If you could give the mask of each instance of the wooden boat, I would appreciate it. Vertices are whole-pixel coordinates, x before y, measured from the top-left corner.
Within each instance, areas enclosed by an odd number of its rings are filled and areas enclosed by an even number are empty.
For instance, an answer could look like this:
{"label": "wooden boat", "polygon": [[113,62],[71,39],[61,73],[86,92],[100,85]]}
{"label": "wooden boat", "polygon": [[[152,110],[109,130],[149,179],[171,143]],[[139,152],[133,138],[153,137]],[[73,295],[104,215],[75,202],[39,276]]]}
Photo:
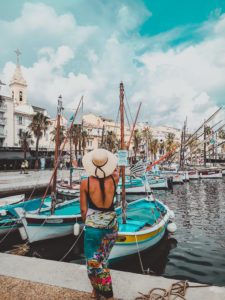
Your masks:
{"label": "wooden boat", "polygon": [[199,174],[197,170],[192,170],[194,171],[188,171],[189,179],[191,180],[195,180],[200,178]]}
{"label": "wooden boat", "polygon": [[207,179],[218,178],[222,178],[222,170],[220,169],[206,169],[204,170],[198,170],[199,174],[201,179]]}
{"label": "wooden boat", "polygon": [[[20,208],[27,212],[37,210],[40,206],[42,199],[38,198],[39,199],[35,199],[27,201],[20,201],[14,204],[9,204],[1,207],[0,210],[0,223],[1,221],[0,230],[0,235],[4,234],[12,230],[13,231],[21,227],[20,217],[18,216],[16,212],[16,208]],[[51,197],[46,197],[44,205],[43,203],[43,208],[46,209],[46,208],[50,209],[51,205]]]}
{"label": "wooden boat", "polygon": [[[57,134],[55,154],[55,165],[53,173],[44,195],[41,203],[38,210],[33,213],[26,212],[21,208],[17,208],[16,212],[20,218],[24,227],[24,230],[20,228],[20,233],[22,238],[27,239],[31,243],[42,240],[50,239],[67,235],[73,232],[73,228],[75,223],[81,223],[81,219],[79,199],[69,200],[58,205],[56,205],[57,201],[56,184],[57,184],[56,173],[59,161],[62,154],[71,129],[78,110],[83,97],[82,97],[77,108],[76,112],[73,117],[70,127],[67,132],[67,135],[64,141],[60,154],[58,159],[58,129]],[[44,201],[48,192],[52,179],[53,179],[51,203],[51,209],[47,210],[43,208]],[[62,108],[62,102],[60,96],[58,102],[57,115],[57,130],[60,126],[60,120]]]}
{"label": "wooden boat", "polygon": [[173,216],[173,214],[168,207],[163,204],[159,201],[154,200],[153,197],[142,199],[129,203],[126,210],[126,224],[123,224],[121,214],[122,208],[117,208],[119,227],[118,240],[112,250],[109,257],[109,261],[114,261],[122,258],[136,253],[145,250],[154,246],[161,240],[165,233],[168,223]]}
{"label": "wooden boat", "polygon": [[[134,254],[156,245],[162,238],[168,225],[169,220],[173,217],[173,213],[169,209],[169,208],[160,202],[155,200],[149,188],[150,194],[145,198],[126,204],[125,173],[125,165],[121,165],[122,177],[122,207],[116,209],[118,216],[119,227],[118,240],[112,250],[109,257],[109,261],[117,260],[129,255]],[[121,124],[121,150],[125,150],[124,139],[124,130],[123,105],[124,93],[123,82],[120,85],[120,102]]]}
{"label": "wooden boat", "polygon": [[6,205],[16,204],[17,203],[21,202],[25,200],[25,194],[19,194],[21,195],[7,196],[9,197],[0,198],[0,208]]}
{"label": "wooden boat", "polygon": [[80,206],[79,199],[75,199],[77,200],[64,202],[58,205],[53,215],[50,210],[42,209],[40,214],[28,212],[26,214],[22,208],[17,208],[15,209],[22,222],[25,232],[20,226],[19,230],[22,238],[27,240],[31,243],[43,240],[51,239],[68,235],[73,233],[74,224],[78,223],[82,225],[82,220],[80,212]]}

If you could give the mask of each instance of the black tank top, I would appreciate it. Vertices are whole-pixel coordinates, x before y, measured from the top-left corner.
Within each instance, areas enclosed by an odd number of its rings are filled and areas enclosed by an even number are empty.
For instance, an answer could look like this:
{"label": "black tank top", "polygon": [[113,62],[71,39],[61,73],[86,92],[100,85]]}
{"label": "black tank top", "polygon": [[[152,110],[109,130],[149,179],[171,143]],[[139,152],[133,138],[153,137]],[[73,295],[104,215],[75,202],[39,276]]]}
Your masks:
{"label": "black tank top", "polygon": [[[106,212],[110,211],[114,211],[114,204],[112,199],[112,203],[110,207],[108,208],[100,208],[98,207],[92,202],[89,191],[89,176],[88,179],[88,185],[87,200],[88,200],[89,208],[92,209],[101,211]],[[114,185],[114,191],[113,200],[116,194],[116,186],[115,181],[113,176],[111,175],[110,177],[112,178]]]}

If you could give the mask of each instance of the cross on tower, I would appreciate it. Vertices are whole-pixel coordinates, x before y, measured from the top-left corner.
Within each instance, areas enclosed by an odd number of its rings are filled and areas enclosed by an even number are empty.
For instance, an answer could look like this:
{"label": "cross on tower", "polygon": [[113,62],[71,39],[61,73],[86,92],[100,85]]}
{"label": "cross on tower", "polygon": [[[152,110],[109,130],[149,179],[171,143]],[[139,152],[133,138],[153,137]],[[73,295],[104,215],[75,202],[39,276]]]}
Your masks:
{"label": "cross on tower", "polygon": [[21,55],[21,51],[20,53],[19,49],[18,49],[14,51],[16,53],[17,57],[17,65],[19,65],[19,55]]}

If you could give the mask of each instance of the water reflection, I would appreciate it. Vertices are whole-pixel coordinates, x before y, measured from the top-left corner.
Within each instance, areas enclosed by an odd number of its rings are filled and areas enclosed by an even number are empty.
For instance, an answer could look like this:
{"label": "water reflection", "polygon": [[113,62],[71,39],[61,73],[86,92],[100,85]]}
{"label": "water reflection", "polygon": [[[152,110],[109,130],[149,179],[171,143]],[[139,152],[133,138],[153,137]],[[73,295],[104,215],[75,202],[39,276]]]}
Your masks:
{"label": "water reflection", "polygon": [[[225,216],[225,178],[221,179],[201,180],[191,181],[182,185],[175,185],[173,191],[154,191],[155,197],[167,204],[170,209],[174,210],[175,214],[175,222],[177,226],[177,232],[172,236],[165,236],[161,242],[154,248],[141,253],[141,258],[144,270],[149,270],[149,273],[177,279],[181,280],[185,279],[196,282],[225,285],[225,236],[224,232]],[[69,236],[59,239],[40,242],[24,248],[24,255],[46,259],[61,260],[73,245],[75,240],[75,236]],[[111,267],[119,270],[140,273],[142,272],[138,255],[136,254],[119,262],[113,263]],[[0,245],[0,251],[16,253],[17,249],[16,245],[24,244],[20,237],[18,232],[8,234],[10,235]],[[83,251],[83,237],[70,252],[63,261],[85,264]],[[131,201],[136,200],[141,197],[129,195],[126,200]]]}
{"label": "water reflection", "polygon": [[[166,266],[169,260],[168,255],[171,249],[177,248],[177,240],[173,238],[169,238],[166,234],[163,239],[153,248],[147,250],[140,253],[140,259],[138,253],[122,260],[111,264],[111,268],[118,270],[120,270],[138,273],[142,273],[142,268],[141,264],[143,265],[143,269],[148,273],[154,275],[160,275],[164,274]],[[140,261],[141,258],[141,263]]]}

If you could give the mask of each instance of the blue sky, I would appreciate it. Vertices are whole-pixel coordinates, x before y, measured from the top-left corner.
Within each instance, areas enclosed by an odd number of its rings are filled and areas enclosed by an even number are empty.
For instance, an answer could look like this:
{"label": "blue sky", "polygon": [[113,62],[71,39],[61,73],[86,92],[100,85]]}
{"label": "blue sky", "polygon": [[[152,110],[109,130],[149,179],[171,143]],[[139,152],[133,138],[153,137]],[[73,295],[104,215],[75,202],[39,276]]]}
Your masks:
{"label": "blue sky", "polygon": [[[86,110],[116,119],[118,104],[119,82],[123,80],[127,97],[134,117],[139,102],[143,101],[139,121],[147,121],[153,125],[167,125],[180,128],[187,115],[190,126],[195,127],[206,117],[212,113],[219,105],[224,104],[225,80],[225,0],[138,0],[69,0],[21,1],[8,0],[0,2],[0,34],[1,38],[0,59],[0,79],[8,84],[15,68],[16,57],[14,51],[18,47],[22,53],[20,60],[24,76],[28,84],[28,97],[30,103],[45,107],[54,117],[57,95],[62,94],[65,107],[69,109],[74,107],[80,96],[84,95]],[[7,94],[7,87],[2,91]]]}

